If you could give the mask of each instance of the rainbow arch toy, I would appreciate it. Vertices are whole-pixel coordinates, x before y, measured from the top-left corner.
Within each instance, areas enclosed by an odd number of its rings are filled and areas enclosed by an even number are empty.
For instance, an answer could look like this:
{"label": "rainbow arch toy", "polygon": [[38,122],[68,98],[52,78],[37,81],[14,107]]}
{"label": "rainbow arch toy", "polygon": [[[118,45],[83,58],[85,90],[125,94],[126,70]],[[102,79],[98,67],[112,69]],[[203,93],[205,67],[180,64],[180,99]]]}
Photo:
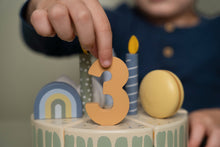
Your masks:
{"label": "rainbow arch toy", "polygon": [[34,106],[34,118],[37,119],[46,119],[63,118],[67,118],[82,117],[82,105],[80,97],[77,91],[70,85],[66,83],[62,82],[52,82],[43,87],[39,92],[36,98]]}

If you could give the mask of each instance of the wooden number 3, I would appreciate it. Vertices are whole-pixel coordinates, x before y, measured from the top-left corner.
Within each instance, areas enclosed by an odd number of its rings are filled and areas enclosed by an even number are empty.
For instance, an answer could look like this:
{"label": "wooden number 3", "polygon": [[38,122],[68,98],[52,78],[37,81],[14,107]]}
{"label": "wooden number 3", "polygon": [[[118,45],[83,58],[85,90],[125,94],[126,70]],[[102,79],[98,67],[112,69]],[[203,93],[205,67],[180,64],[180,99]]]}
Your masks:
{"label": "wooden number 3", "polygon": [[118,58],[114,57],[113,58],[113,59],[111,67],[105,69],[101,67],[101,66],[98,60],[93,63],[88,72],[89,74],[94,76],[99,77],[101,76],[103,72],[108,71],[110,72],[112,76],[111,80],[104,82],[103,87],[103,93],[106,94],[111,95],[113,100],[113,105],[111,109],[104,109],[100,107],[98,103],[87,103],[86,105],[86,109],[87,113],[92,120],[98,124],[105,126],[109,126],[117,124],[121,122],[126,116],[128,112],[129,108],[129,99],[127,94],[122,88],[126,83],[128,79],[128,75],[129,75],[127,67],[123,61]]}

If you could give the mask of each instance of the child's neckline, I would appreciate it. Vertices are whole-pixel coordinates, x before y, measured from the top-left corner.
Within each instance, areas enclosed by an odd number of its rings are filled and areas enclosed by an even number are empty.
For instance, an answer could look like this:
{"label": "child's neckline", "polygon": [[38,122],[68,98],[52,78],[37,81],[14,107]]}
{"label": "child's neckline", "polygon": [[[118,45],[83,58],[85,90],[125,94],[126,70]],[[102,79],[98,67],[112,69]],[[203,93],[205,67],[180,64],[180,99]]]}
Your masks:
{"label": "child's neckline", "polygon": [[132,9],[132,13],[135,15],[135,19],[136,18],[143,22],[147,25],[153,29],[160,29],[164,30],[168,32],[173,32],[175,30],[192,30],[200,27],[203,26],[203,25],[206,21],[207,19],[204,17],[198,14],[197,13],[198,17],[198,23],[192,26],[181,27],[173,25],[174,24],[168,23],[167,23],[163,25],[156,25],[147,20],[143,14],[139,11],[137,7],[133,7]]}

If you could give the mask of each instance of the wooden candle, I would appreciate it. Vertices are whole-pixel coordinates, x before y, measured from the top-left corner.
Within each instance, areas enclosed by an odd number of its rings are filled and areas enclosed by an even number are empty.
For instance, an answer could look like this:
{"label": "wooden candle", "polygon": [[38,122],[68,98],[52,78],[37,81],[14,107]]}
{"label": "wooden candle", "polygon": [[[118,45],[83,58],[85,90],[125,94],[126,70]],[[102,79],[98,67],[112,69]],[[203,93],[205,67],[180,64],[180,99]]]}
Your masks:
{"label": "wooden candle", "polygon": [[85,104],[92,101],[93,97],[92,84],[92,79],[91,75],[88,74],[88,71],[91,65],[91,56],[86,50],[82,49],[84,53],[82,54],[80,54],[80,84],[80,93],[83,109],[84,114],[85,112]]}
{"label": "wooden candle", "polygon": [[137,114],[137,108],[138,90],[138,54],[136,54],[138,50],[139,46],[139,43],[136,37],[134,35],[130,38],[128,46],[129,53],[126,54],[126,64],[128,68],[129,74],[128,82],[127,83],[125,87],[129,97],[129,103],[130,105],[128,115],[132,115]]}

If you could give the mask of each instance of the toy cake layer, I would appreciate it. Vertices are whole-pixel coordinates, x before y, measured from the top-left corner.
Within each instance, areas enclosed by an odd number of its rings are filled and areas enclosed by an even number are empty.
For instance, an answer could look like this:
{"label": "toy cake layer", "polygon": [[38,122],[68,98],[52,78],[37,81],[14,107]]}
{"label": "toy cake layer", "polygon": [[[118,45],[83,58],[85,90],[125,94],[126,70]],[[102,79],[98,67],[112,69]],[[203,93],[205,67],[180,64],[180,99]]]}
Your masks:
{"label": "toy cake layer", "polygon": [[137,115],[127,116],[120,124],[113,126],[101,126],[94,123],[90,118],[86,117],[82,118],[64,119],[37,120],[34,120],[32,115],[33,139],[33,143],[34,147],[154,147],[187,147],[187,137],[188,132],[187,119],[187,111],[181,109],[172,117],[165,119],[158,119],[148,116],[145,112],[140,110]]}

